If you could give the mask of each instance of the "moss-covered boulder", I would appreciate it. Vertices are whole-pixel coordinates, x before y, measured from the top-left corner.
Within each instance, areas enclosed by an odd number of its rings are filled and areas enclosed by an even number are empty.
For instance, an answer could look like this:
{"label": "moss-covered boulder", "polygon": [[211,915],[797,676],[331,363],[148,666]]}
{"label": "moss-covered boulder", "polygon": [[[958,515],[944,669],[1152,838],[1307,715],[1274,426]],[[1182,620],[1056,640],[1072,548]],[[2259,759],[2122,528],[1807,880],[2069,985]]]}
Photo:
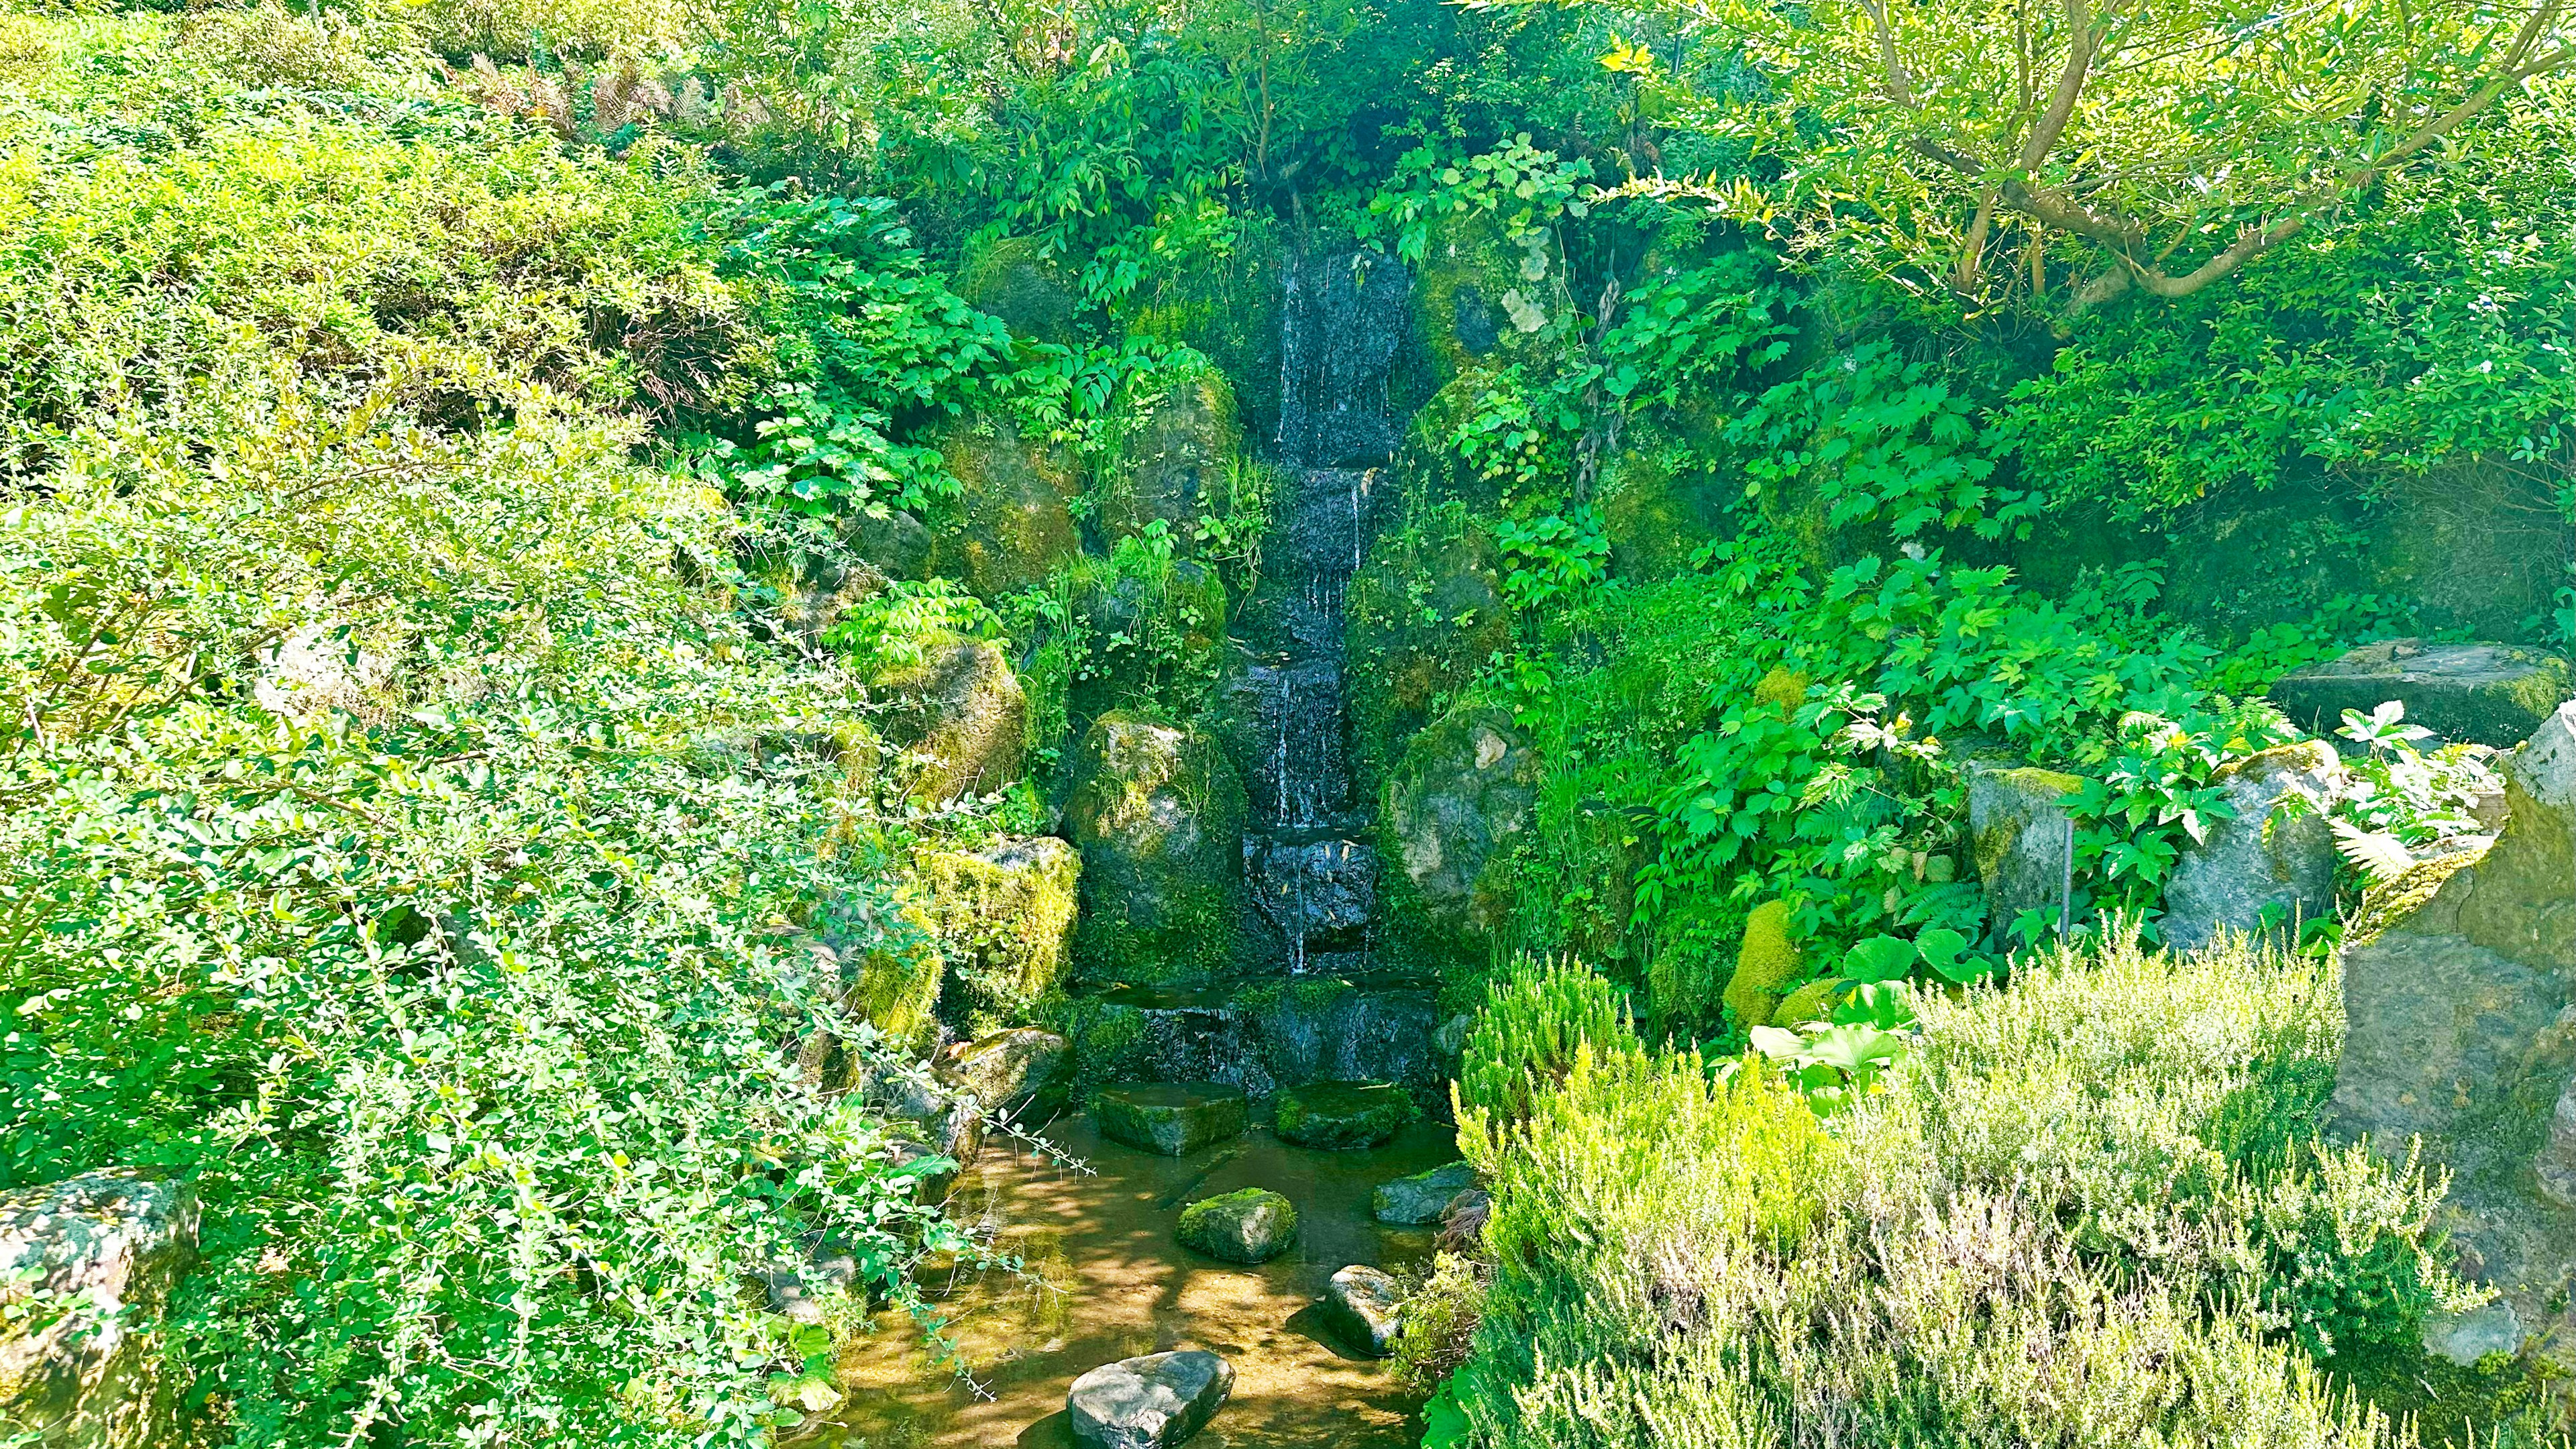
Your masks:
{"label": "moss-covered boulder", "polygon": [[959,496],[942,505],[932,527],[926,565],[929,571],[962,580],[978,597],[993,599],[1042,582],[1081,552],[1081,536],[1072,510],[1082,491],[1081,472],[1072,460],[1054,447],[1023,437],[1012,419],[980,412],[951,422],[929,436],[946,470],[963,485]]}
{"label": "moss-covered boulder", "polygon": [[2450,741],[2509,746],[2528,738],[2565,700],[2576,696],[2576,677],[2565,659],[2548,652],[2495,643],[2441,644],[2407,638],[2360,646],[2331,661],[2287,675],[2275,682],[2270,696],[2296,724],[2322,736],[2339,727],[2343,711],[2369,712],[2378,704],[2395,699],[2405,704],[2405,718]]}
{"label": "moss-covered boulder", "polygon": [[973,852],[927,852],[916,864],[925,915],[932,923],[950,970],[950,1017],[983,1031],[1027,1019],[1038,1000],[1064,977],[1071,955],[1082,860],[1071,844],[1053,837],[1007,839]]}
{"label": "moss-covered boulder", "polygon": [[1748,916],[1735,967],[1722,998],[1739,1023],[1748,1027],[1770,1025],[1789,987],[1802,970],[1802,954],[1790,936],[1791,916],[1787,902],[1775,899],[1758,905]]}
{"label": "moss-covered boulder", "polygon": [[1015,337],[1068,344],[1075,339],[1075,324],[1083,306],[1078,275],[1060,259],[1049,256],[1042,240],[1028,237],[1004,237],[985,244],[969,260],[959,280],[960,295],[981,310],[1003,320]]}
{"label": "moss-covered boulder", "polygon": [[993,1031],[958,1049],[950,1068],[952,1076],[993,1119],[1033,1124],[1043,1122],[1062,1109],[1073,1072],[1073,1051],[1069,1041],[1060,1035],[1030,1026]]}
{"label": "moss-covered boulder", "polygon": [[1227,494],[1227,470],[1236,465],[1242,446],[1233,393],[1224,375],[1209,365],[1178,376],[1157,376],[1152,397],[1131,402],[1131,411],[1117,420],[1114,455],[1097,486],[1096,509],[1102,528],[1113,539],[1140,535],[1157,519],[1184,548],[1191,540],[1197,520]]}
{"label": "moss-covered boulder", "polygon": [[1378,1222],[1406,1226],[1437,1225],[1450,1202],[1460,1193],[1477,1185],[1478,1177],[1472,1165],[1461,1160],[1379,1185],[1372,1194],[1372,1215]]}
{"label": "moss-covered boulder", "polygon": [[1177,1226],[1177,1241],[1190,1250],[1228,1262],[1250,1265],[1268,1261],[1295,1244],[1299,1218],[1292,1203],[1280,1193],[1258,1188],[1244,1188],[1190,1204],[1182,1211]]}
{"label": "moss-covered boulder", "polygon": [[1224,752],[1204,733],[1116,710],[1093,723],[1077,753],[1065,827],[1084,858],[1077,951],[1083,976],[1138,984],[1208,979],[1229,963],[1242,910],[1242,836],[1247,807],[1243,786]]}
{"label": "moss-covered boulder", "polygon": [[1733,531],[1725,507],[1730,495],[1741,497],[1742,483],[1712,466],[1715,455],[1696,440],[1664,424],[1641,419],[1625,431],[1619,447],[1604,460],[1594,493],[1609,544],[1613,570],[1622,577],[1648,581],[1669,578],[1688,570],[1693,554],[1711,539]]}
{"label": "moss-covered boulder", "polygon": [[1385,1144],[1420,1114],[1410,1095],[1396,1085],[1383,1082],[1318,1082],[1282,1088],[1274,1099],[1274,1129],[1282,1139],[1306,1146],[1333,1149],[1369,1148]]}
{"label": "moss-covered boulder", "polygon": [[1241,1135],[1249,1125],[1249,1102],[1241,1088],[1212,1081],[1172,1084],[1138,1084],[1104,1087],[1093,1095],[1092,1110],[1098,1132],[1111,1140],[1168,1156],[1182,1156]]}
{"label": "moss-covered boulder", "polygon": [[2314,740],[2269,749],[2223,767],[2213,779],[2234,815],[2208,824],[2203,841],[2184,847],[2166,884],[2161,925],[2166,945],[2178,950],[2201,950],[2225,932],[2252,932],[2268,918],[2286,935],[2297,923],[2334,919],[2337,850],[2324,813],[2346,787],[2346,774],[2332,747]]}
{"label": "moss-covered boulder", "polygon": [[1345,683],[1355,783],[1365,798],[1376,797],[1389,767],[1415,735],[1430,723],[1437,704],[1467,684],[1513,640],[1512,623],[1502,592],[1503,560],[1490,530],[1473,522],[1463,506],[1423,510],[1406,529],[1382,536],[1347,589],[1345,608],[1347,655],[1368,665],[1348,672]]}
{"label": "moss-covered boulder", "polygon": [[905,906],[891,930],[869,922],[831,922],[821,933],[822,948],[836,958],[843,987],[843,1005],[850,1013],[876,1027],[896,1050],[917,1053],[927,1049],[937,1032],[936,1011],[946,972],[930,920],[915,906]]}
{"label": "moss-covered boulder", "polygon": [[871,695],[885,707],[880,726],[886,738],[906,753],[900,769],[909,795],[925,805],[943,805],[966,796],[998,791],[1021,777],[1026,747],[1028,711],[1026,696],[1000,647],[993,641],[941,634],[922,642],[915,662],[882,667],[869,678]]}
{"label": "moss-covered boulder", "polygon": [[1967,768],[1969,823],[1973,856],[1996,932],[2008,931],[2025,910],[2058,911],[2067,882],[2066,870],[2071,838],[2066,799],[2084,786],[2081,777],[2035,767],[1973,762]]}
{"label": "moss-covered boulder", "polygon": [[1797,988],[1782,998],[1771,1016],[1771,1024],[1793,1027],[1825,1019],[1853,983],[1841,977],[1824,977]]}
{"label": "moss-covered boulder", "polygon": [[1415,273],[1413,295],[1417,331],[1445,378],[1475,369],[1497,367],[1542,355],[1571,308],[1564,261],[1551,229],[1537,228],[1514,234],[1490,213],[1469,213],[1448,220],[1435,228]]}
{"label": "moss-covered boulder", "polygon": [[1506,710],[1471,708],[1454,711],[1413,738],[1389,775],[1380,826],[1398,870],[1386,873],[1380,888],[1391,910],[1413,915],[1427,932],[1459,939],[1481,936],[1499,924],[1510,903],[1484,881],[1504,842],[1530,823],[1543,770],[1536,751],[1521,736]]}
{"label": "moss-covered boulder", "polygon": [[1180,248],[1149,258],[1135,288],[1112,304],[1112,317],[1123,332],[1187,344],[1216,363],[1233,389],[1244,434],[1265,438],[1275,436],[1279,419],[1284,253],[1281,224],[1265,216],[1240,217],[1234,245],[1221,251],[1208,247]]}
{"label": "moss-covered boulder", "polygon": [[1071,721],[1089,721],[1123,705],[1150,699],[1186,712],[1223,673],[1227,652],[1228,590],[1217,570],[1187,558],[1136,557],[1115,559],[1087,558],[1072,565],[1063,576],[1073,619],[1082,636],[1094,642],[1117,640],[1117,645],[1091,648],[1082,674],[1068,682],[1067,699]]}

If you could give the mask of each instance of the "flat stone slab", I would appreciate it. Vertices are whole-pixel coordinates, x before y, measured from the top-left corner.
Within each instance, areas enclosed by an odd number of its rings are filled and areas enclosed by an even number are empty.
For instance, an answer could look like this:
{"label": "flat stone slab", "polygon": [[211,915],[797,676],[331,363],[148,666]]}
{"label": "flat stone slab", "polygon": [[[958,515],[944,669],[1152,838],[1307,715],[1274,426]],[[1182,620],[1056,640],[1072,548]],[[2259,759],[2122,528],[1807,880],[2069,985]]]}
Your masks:
{"label": "flat stone slab", "polygon": [[1281,1089],[1275,1099],[1275,1130],[1282,1139],[1307,1146],[1338,1149],[1377,1147],[1390,1140],[1418,1114],[1409,1093],[1391,1083],[1320,1082]]}
{"label": "flat stone slab", "polygon": [[1469,1163],[1458,1161],[1380,1185],[1372,1194],[1372,1214],[1378,1222],[1409,1226],[1437,1225],[1450,1201],[1463,1191],[1477,1185],[1476,1171]]}
{"label": "flat stone slab", "polygon": [[1382,1270],[1366,1265],[1349,1265],[1332,1275],[1322,1307],[1327,1324],[1353,1349],[1373,1357],[1392,1356],[1401,1332],[1401,1295],[1395,1280]]}
{"label": "flat stone slab", "polygon": [[2497,643],[2434,644],[2414,638],[2361,645],[2336,659],[2282,676],[2269,693],[2293,723],[2316,734],[2332,736],[2347,709],[2367,714],[2385,700],[2403,701],[2406,721],[2431,729],[2445,740],[2508,747],[2526,740],[2576,689],[2576,677],[2565,660],[2544,651]]}
{"label": "flat stone slab", "polygon": [[953,1068],[955,1076],[992,1118],[1039,1123],[1061,1106],[1073,1059],[1071,1044],[1062,1036],[1035,1028],[1013,1028],[991,1033],[973,1042],[957,1055]]}
{"label": "flat stone slab", "polygon": [[1249,1125],[1249,1101],[1241,1089],[1217,1081],[1174,1084],[1135,1084],[1103,1088],[1094,1096],[1093,1113],[1099,1132],[1112,1140],[1168,1156],[1181,1156],[1241,1135]]}
{"label": "flat stone slab", "polygon": [[1211,1352],[1186,1350],[1130,1358],[1089,1370],[1072,1383],[1067,1406],[1076,1443],[1106,1449],[1162,1449],[1181,1444],[1205,1426],[1230,1394],[1236,1373],[1230,1364]]}
{"label": "flat stone slab", "polygon": [[1294,1206],[1282,1194],[1258,1188],[1245,1188],[1190,1204],[1180,1215],[1176,1233],[1183,1247],[1225,1261],[1249,1265],[1264,1262],[1287,1250],[1296,1240],[1298,1221]]}

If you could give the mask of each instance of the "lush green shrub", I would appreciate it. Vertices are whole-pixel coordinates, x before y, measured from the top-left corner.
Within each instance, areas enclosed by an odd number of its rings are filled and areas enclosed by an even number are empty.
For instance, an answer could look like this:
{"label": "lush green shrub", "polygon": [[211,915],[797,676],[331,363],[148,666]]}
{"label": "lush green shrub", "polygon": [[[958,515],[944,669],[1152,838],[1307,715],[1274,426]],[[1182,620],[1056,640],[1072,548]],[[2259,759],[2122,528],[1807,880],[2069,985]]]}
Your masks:
{"label": "lush green shrub", "polygon": [[1595,1059],[1623,1055],[1638,1044],[1623,993],[1611,982],[1576,960],[1518,957],[1488,983],[1486,1000],[1475,1016],[1462,1055],[1455,1095],[1461,1111],[1489,1114],[1502,1123],[1524,1118],[1549,1084],[1568,1070],[1586,1047]]}

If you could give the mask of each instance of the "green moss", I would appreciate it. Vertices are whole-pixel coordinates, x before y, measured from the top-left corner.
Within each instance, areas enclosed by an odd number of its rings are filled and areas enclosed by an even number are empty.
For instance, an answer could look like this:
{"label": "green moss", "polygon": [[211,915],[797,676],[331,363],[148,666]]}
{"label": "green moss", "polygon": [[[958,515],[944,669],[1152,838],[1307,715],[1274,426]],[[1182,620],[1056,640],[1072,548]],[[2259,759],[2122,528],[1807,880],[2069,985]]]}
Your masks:
{"label": "green moss", "polygon": [[1273,1191],[1248,1187],[1192,1203],[1183,1210],[1176,1225],[1176,1237],[1184,1247],[1231,1263],[1258,1264],[1286,1251],[1296,1240],[1299,1224],[1297,1211],[1287,1198]]}
{"label": "green moss", "polygon": [[1224,472],[1243,452],[1233,391],[1225,376],[1211,365],[1178,376],[1156,375],[1152,400],[1122,408],[1112,425],[1112,458],[1102,469],[1092,505],[1105,533],[1113,539],[1137,536],[1155,519],[1167,524],[1175,538],[1186,541],[1212,500],[1225,492]]}
{"label": "green moss", "polygon": [[1556,330],[1545,323],[1562,320],[1572,307],[1565,290],[1566,269],[1550,232],[1540,230],[1517,237],[1505,236],[1501,222],[1489,213],[1469,213],[1452,218],[1435,229],[1414,274],[1413,299],[1418,331],[1443,382],[1471,370],[1537,358],[1554,346]]}
{"label": "green moss", "polygon": [[1059,260],[1048,256],[1041,240],[1029,237],[1004,237],[985,245],[969,261],[958,283],[961,297],[1004,321],[1016,336],[1060,343],[1075,341],[1075,324],[1083,308],[1078,278]]}
{"label": "green moss", "polygon": [[1980,879],[1991,882],[2000,879],[2011,852],[2033,817],[2036,802],[2054,800],[2081,790],[2086,782],[2079,776],[2027,765],[1995,773],[2010,790],[2013,798],[2033,807],[1999,811],[1971,841]]}
{"label": "green moss", "polygon": [[1241,910],[1240,846],[1247,807],[1242,784],[1222,750],[1202,733],[1124,710],[1101,716],[1086,737],[1066,813],[1067,831],[1084,854],[1083,911],[1076,947],[1087,979],[1168,985],[1210,979],[1231,962]]}
{"label": "green moss", "polygon": [[1385,1144],[1420,1114],[1416,1105],[1403,1088],[1387,1083],[1322,1082],[1282,1088],[1275,1098],[1275,1130],[1281,1138],[1301,1145],[1333,1149],[1367,1148]]}
{"label": "green moss", "polygon": [[1775,900],[1759,904],[1749,915],[1733,973],[1723,995],[1723,1001],[1743,1026],[1770,1025],[1785,988],[1800,972],[1801,953],[1789,937],[1789,907],[1785,901]]}
{"label": "green moss", "polygon": [[847,1008],[882,1032],[898,1050],[925,1051],[931,1039],[946,968],[945,961],[933,943],[935,936],[930,920],[915,907],[903,909],[903,920],[920,934],[909,944],[893,945],[868,952],[848,995]]}
{"label": "green moss", "polygon": [[923,909],[938,935],[960,1000],[953,1004],[974,1034],[1025,1022],[1038,1001],[1066,974],[1076,914],[1080,856],[1059,840],[1012,842],[982,853],[928,852],[917,862],[916,873],[924,898]]}
{"label": "green moss", "polygon": [[1822,1019],[1832,1009],[1835,999],[1850,983],[1840,977],[1825,977],[1809,983],[1788,994],[1779,1004],[1773,1014],[1773,1019],[1781,1024],[1794,1026]]}
{"label": "green moss", "polygon": [[1071,459],[1053,447],[1025,439],[1009,419],[980,413],[953,421],[929,436],[946,469],[963,487],[933,522],[929,567],[934,572],[963,579],[978,596],[989,600],[1045,581],[1059,567],[1081,554],[1081,541],[1071,507],[1081,492],[1081,474]]}

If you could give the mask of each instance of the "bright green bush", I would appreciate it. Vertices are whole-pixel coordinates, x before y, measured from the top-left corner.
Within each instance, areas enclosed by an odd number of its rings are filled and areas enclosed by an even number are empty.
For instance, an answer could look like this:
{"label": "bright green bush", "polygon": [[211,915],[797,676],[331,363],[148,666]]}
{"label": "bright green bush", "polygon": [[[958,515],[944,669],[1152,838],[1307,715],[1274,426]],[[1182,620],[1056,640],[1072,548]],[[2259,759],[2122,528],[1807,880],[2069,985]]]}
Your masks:
{"label": "bright green bush", "polygon": [[1638,1045],[1623,993],[1611,982],[1576,960],[1517,957],[1488,984],[1486,1000],[1474,1018],[1463,1052],[1454,1094],[1462,1112],[1486,1113],[1505,1123],[1525,1117],[1550,1083],[1569,1070],[1585,1047],[1596,1060],[1622,1055]]}
{"label": "bright green bush", "polygon": [[2179,964],[2126,936],[2028,965],[2008,989],[1923,998],[1923,1044],[1826,1126],[1756,1066],[1712,1077],[1693,1053],[1586,1061],[1541,1095],[1525,1125],[1461,1136],[1496,1195],[1483,1246],[1493,1268],[1468,1359],[1432,1405],[1430,1443],[1487,1445],[1990,1444],[2384,1444],[2412,1438],[2322,1370],[2351,1374],[2375,1353],[2410,1355],[2423,1313],[2467,1299],[2433,1255],[2436,1187],[2367,1153],[2318,1147],[2314,1134],[2339,1047],[2335,982],[2316,962],[2240,949]]}

